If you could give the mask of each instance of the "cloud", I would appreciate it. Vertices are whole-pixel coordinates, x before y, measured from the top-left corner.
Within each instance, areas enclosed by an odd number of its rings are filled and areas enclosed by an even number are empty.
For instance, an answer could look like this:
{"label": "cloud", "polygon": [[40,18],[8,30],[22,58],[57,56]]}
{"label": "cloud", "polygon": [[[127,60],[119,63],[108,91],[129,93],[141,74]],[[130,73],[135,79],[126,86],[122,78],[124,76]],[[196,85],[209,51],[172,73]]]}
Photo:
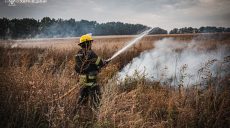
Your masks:
{"label": "cloud", "polygon": [[230,17],[229,19],[230,12],[229,8],[230,4],[230,0],[115,0],[73,0],[49,0],[46,4],[23,5],[19,5],[15,7],[8,7],[4,2],[0,4],[0,17],[19,18],[28,17],[32,17],[37,19],[41,19],[42,17],[47,16],[54,18],[61,18],[65,19],[74,18],[77,20],[85,19],[88,20],[94,20],[100,22],[119,21],[123,22],[138,23],[144,24],[150,26],[157,26],[162,27],[169,30],[175,27],[183,27],[188,26],[197,27],[209,25],[214,26],[221,26],[230,27]]}

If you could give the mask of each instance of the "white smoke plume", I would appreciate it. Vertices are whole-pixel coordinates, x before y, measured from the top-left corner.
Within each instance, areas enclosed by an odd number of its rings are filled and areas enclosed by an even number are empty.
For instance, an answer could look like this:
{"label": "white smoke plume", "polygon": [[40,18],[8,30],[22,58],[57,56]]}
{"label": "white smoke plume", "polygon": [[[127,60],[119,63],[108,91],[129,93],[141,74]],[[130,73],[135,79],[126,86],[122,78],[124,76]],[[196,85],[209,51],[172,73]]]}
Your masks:
{"label": "white smoke plume", "polygon": [[134,74],[144,75],[148,79],[158,81],[172,85],[177,85],[182,84],[186,86],[192,85],[200,83],[206,79],[210,78],[214,78],[218,76],[222,77],[229,74],[229,62],[225,63],[226,57],[229,59],[230,52],[229,51],[229,45],[223,46],[219,46],[212,49],[207,49],[201,48],[203,42],[199,42],[194,40],[187,42],[179,42],[171,38],[165,38],[154,43],[154,49],[147,51],[142,52],[139,56],[135,58],[118,73],[118,78],[122,81],[127,78],[133,78],[137,75]]}

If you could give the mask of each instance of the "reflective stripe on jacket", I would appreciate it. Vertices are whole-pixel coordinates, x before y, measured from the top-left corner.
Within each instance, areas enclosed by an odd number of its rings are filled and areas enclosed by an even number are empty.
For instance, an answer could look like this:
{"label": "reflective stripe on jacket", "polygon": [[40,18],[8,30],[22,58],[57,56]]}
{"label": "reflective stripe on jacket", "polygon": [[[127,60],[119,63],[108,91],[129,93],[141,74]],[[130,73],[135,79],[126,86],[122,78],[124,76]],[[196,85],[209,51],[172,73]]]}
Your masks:
{"label": "reflective stripe on jacket", "polygon": [[81,85],[86,86],[91,86],[95,85],[97,77],[96,75],[80,75],[79,77],[79,81]]}
{"label": "reflective stripe on jacket", "polygon": [[80,74],[79,79],[81,85],[90,86],[92,86],[96,84],[97,75],[99,71],[104,65],[104,63],[102,59],[98,56],[91,50],[85,51],[82,50],[84,49],[80,49],[76,55],[75,54],[75,59],[76,63],[75,68],[76,72]]}

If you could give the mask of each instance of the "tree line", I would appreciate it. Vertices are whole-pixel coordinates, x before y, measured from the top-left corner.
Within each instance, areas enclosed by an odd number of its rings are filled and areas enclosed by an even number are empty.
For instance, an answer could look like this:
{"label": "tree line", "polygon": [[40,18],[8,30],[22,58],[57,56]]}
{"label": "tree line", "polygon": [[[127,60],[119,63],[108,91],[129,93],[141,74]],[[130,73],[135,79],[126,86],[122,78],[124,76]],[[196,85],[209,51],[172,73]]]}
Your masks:
{"label": "tree line", "polygon": [[205,27],[195,28],[189,27],[179,28],[181,29],[175,28],[168,33],[170,34],[179,34],[194,33],[219,33],[230,32],[230,28],[219,27],[211,26],[207,26]]}
{"label": "tree line", "polygon": [[[61,19],[56,19],[48,17],[45,17],[40,20],[36,20],[31,18],[15,19],[0,18],[0,39],[4,39],[35,38],[43,38],[66,37],[73,37],[80,36],[87,33],[91,33],[94,35],[134,35],[140,33],[150,27],[140,24],[133,24],[118,22],[97,23],[96,21],[91,21],[83,20],[77,21],[74,19],[65,20]],[[214,27],[202,27],[198,29],[190,27],[186,27],[178,29],[176,28],[170,31],[169,34],[173,34],[194,33],[219,32],[230,32],[230,28]],[[150,34],[168,34],[167,30],[157,27],[156,27],[151,30]]]}
{"label": "tree line", "polygon": [[77,21],[74,19],[65,20],[61,19],[52,19],[48,17],[44,17],[44,18],[40,20],[30,19],[32,18],[14,19],[0,18],[0,38],[3,39],[8,39],[29,38],[43,38],[64,37],[73,37],[80,36],[87,33],[91,33],[94,35],[132,35],[137,34],[148,28],[147,26],[139,24],[131,24],[119,22],[98,23],[95,21],[91,21],[83,20]]}

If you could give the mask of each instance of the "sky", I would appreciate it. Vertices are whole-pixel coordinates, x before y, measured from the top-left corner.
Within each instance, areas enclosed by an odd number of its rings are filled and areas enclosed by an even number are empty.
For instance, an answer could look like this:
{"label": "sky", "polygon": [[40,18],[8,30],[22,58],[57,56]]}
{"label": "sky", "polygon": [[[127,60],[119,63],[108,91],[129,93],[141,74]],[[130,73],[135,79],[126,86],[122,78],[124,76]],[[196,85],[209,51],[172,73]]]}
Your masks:
{"label": "sky", "polygon": [[[21,0],[16,0],[15,5],[17,6],[9,6],[8,0],[1,0],[0,7],[0,17],[13,18],[30,18],[41,19],[46,16],[57,19],[59,18],[66,19],[74,18],[78,21],[82,19],[96,21],[100,23],[110,22],[117,21],[128,23],[137,23],[146,25],[150,27],[160,27],[167,30],[170,30],[174,28],[189,27],[213,26],[222,27],[230,27],[230,0],[45,0],[45,3],[17,3]],[[29,1],[34,1],[32,0],[26,0]]]}

